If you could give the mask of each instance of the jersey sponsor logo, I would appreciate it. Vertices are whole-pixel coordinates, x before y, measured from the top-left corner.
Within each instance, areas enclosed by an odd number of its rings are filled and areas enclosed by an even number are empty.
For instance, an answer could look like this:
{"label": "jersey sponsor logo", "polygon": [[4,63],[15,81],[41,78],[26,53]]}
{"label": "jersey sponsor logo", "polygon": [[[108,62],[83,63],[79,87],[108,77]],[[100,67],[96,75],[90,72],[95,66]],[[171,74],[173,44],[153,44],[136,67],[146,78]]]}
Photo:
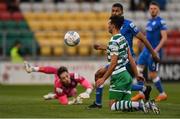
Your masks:
{"label": "jersey sponsor logo", "polygon": [[118,46],[112,45],[110,45],[109,48],[111,51],[112,52],[118,52]]}
{"label": "jersey sponsor logo", "polygon": [[111,56],[114,55],[118,55],[118,52],[111,52],[110,54]]}
{"label": "jersey sponsor logo", "polygon": [[146,29],[148,31],[152,31],[152,27],[151,26],[147,26]]}

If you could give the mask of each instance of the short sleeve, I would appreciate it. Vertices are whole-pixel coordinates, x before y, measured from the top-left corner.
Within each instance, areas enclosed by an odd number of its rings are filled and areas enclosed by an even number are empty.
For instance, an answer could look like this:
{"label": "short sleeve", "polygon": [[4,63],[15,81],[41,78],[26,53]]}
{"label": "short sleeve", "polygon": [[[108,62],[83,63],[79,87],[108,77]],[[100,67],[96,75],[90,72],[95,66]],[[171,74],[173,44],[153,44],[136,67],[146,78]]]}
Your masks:
{"label": "short sleeve", "polygon": [[140,31],[136,25],[132,22],[129,24],[130,29],[134,36],[136,36]]}
{"label": "short sleeve", "polygon": [[163,30],[167,30],[167,25],[164,19],[161,19],[160,22],[161,24],[160,29]]}
{"label": "short sleeve", "polygon": [[113,43],[109,46],[110,54],[111,55],[118,55],[119,52],[118,51],[119,48],[118,43],[114,42],[111,42]]}
{"label": "short sleeve", "polygon": [[77,73],[70,73],[70,75],[75,81],[80,82],[81,80],[85,80],[81,77],[83,76],[81,76]]}

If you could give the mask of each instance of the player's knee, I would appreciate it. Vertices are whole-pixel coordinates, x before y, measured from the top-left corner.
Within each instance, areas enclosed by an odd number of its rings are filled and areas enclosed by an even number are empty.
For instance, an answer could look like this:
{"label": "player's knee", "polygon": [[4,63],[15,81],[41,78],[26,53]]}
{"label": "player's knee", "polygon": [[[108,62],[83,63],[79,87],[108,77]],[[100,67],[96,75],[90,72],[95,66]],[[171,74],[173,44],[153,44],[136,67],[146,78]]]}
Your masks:
{"label": "player's knee", "polygon": [[68,101],[63,100],[59,100],[59,103],[62,105],[68,105]]}
{"label": "player's knee", "polygon": [[151,72],[150,71],[149,76],[151,79],[155,79],[157,76],[157,72]]}
{"label": "player's knee", "polygon": [[105,74],[106,70],[105,68],[102,68],[98,70],[95,74],[95,81],[99,78],[100,78]]}
{"label": "player's knee", "polygon": [[141,66],[137,66],[138,74],[140,74],[142,77],[143,73],[143,67]]}

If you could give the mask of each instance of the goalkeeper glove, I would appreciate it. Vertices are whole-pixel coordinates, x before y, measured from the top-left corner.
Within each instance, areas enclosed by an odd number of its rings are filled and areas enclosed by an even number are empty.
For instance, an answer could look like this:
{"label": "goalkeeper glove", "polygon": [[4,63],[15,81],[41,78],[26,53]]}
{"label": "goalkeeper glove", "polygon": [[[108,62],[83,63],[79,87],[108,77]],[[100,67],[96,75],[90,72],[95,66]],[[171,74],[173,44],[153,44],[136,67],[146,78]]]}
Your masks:
{"label": "goalkeeper glove", "polygon": [[78,97],[76,98],[71,99],[73,100],[68,101],[68,105],[77,104],[82,104],[83,102],[82,98]]}
{"label": "goalkeeper glove", "polygon": [[85,99],[86,98],[90,98],[90,95],[92,91],[91,87],[90,89],[89,87],[86,91],[78,95],[80,96],[77,97],[84,98]]}

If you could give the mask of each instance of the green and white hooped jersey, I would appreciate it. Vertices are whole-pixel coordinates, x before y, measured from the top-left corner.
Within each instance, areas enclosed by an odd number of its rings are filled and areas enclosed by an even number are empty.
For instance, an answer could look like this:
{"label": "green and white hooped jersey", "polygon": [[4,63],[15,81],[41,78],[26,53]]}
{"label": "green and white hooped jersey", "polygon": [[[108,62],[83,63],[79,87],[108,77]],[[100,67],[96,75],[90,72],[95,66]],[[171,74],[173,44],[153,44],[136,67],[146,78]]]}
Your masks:
{"label": "green and white hooped jersey", "polygon": [[116,65],[114,72],[113,70],[112,75],[114,75],[126,70],[126,64],[127,64],[129,60],[128,59],[128,45],[126,40],[125,37],[120,34],[115,34],[117,35],[112,36],[108,44],[107,50],[108,60],[109,65],[111,61],[111,56],[114,55],[118,55],[118,62],[117,67]]}

